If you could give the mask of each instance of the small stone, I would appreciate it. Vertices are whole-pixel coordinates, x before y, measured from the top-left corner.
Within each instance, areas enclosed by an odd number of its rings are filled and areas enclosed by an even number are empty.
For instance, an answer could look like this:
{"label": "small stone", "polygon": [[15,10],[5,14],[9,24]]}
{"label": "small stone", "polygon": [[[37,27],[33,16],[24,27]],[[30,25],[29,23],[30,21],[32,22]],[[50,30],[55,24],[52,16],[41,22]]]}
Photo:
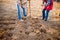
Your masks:
{"label": "small stone", "polygon": [[36,36],[36,33],[32,32],[28,34],[30,35],[28,36]]}
{"label": "small stone", "polygon": [[17,38],[17,36],[13,36],[12,39],[12,40],[16,40]]}
{"label": "small stone", "polygon": [[37,29],[33,31],[36,33],[38,33],[41,32]]}

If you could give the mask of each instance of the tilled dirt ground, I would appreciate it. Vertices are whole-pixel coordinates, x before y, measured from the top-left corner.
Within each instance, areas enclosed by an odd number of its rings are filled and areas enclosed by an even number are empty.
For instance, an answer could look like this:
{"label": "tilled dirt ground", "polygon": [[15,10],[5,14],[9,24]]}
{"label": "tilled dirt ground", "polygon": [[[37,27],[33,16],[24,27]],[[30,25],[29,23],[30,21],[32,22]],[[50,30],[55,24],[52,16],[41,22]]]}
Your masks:
{"label": "tilled dirt ground", "polygon": [[[58,27],[59,28],[60,26],[54,26],[54,24],[53,23],[50,23],[50,21],[45,22],[45,21],[42,20],[40,18],[30,18],[31,17],[23,18],[24,19],[24,22],[20,22],[19,20],[15,19],[2,20],[2,21],[0,21],[0,24],[2,24],[0,25],[0,40],[60,40],[60,30],[59,29],[56,29]],[[58,21],[57,24],[59,24]],[[50,24],[52,24],[51,26]],[[56,23],[55,23],[56,24]],[[55,27],[56,27],[56,28]]]}

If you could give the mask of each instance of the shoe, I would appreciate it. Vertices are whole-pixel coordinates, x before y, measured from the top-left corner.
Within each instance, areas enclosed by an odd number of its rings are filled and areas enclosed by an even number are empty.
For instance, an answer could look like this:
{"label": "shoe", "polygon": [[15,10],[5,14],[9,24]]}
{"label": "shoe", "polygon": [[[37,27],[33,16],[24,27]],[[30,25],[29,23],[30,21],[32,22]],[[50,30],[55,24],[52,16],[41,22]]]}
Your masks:
{"label": "shoe", "polygon": [[21,19],[19,20],[23,22],[25,20]]}
{"label": "shoe", "polygon": [[42,20],[44,20],[43,18]]}
{"label": "shoe", "polygon": [[48,20],[43,20],[46,21]]}

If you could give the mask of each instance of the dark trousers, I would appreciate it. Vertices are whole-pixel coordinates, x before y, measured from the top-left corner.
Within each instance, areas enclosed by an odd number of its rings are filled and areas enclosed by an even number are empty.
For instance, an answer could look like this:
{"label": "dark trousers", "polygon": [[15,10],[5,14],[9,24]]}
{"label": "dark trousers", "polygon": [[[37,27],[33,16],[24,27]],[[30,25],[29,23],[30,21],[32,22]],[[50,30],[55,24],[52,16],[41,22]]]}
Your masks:
{"label": "dark trousers", "polygon": [[47,21],[50,10],[47,10],[43,9],[42,14],[42,19],[46,21]]}

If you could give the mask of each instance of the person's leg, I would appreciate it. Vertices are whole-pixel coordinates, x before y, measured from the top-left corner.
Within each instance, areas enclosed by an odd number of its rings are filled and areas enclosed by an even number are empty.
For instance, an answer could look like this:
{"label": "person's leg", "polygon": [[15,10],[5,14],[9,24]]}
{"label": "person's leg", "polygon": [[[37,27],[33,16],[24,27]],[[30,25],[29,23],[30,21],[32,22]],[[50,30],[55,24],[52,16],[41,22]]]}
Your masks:
{"label": "person's leg", "polygon": [[50,10],[46,10],[45,21],[47,21]]}
{"label": "person's leg", "polygon": [[22,7],[24,16],[27,16],[26,11],[24,7]]}
{"label": "person's leg", "polygon": [[42,14],[42,20],[44,20],[45,16],[45,9],[43,9]]}
{"label": "person's leg", "polygon": [[18,18],[19,20],[22,19],[22,15],[20,11],[20,5],[18,3],[17,6]]}

